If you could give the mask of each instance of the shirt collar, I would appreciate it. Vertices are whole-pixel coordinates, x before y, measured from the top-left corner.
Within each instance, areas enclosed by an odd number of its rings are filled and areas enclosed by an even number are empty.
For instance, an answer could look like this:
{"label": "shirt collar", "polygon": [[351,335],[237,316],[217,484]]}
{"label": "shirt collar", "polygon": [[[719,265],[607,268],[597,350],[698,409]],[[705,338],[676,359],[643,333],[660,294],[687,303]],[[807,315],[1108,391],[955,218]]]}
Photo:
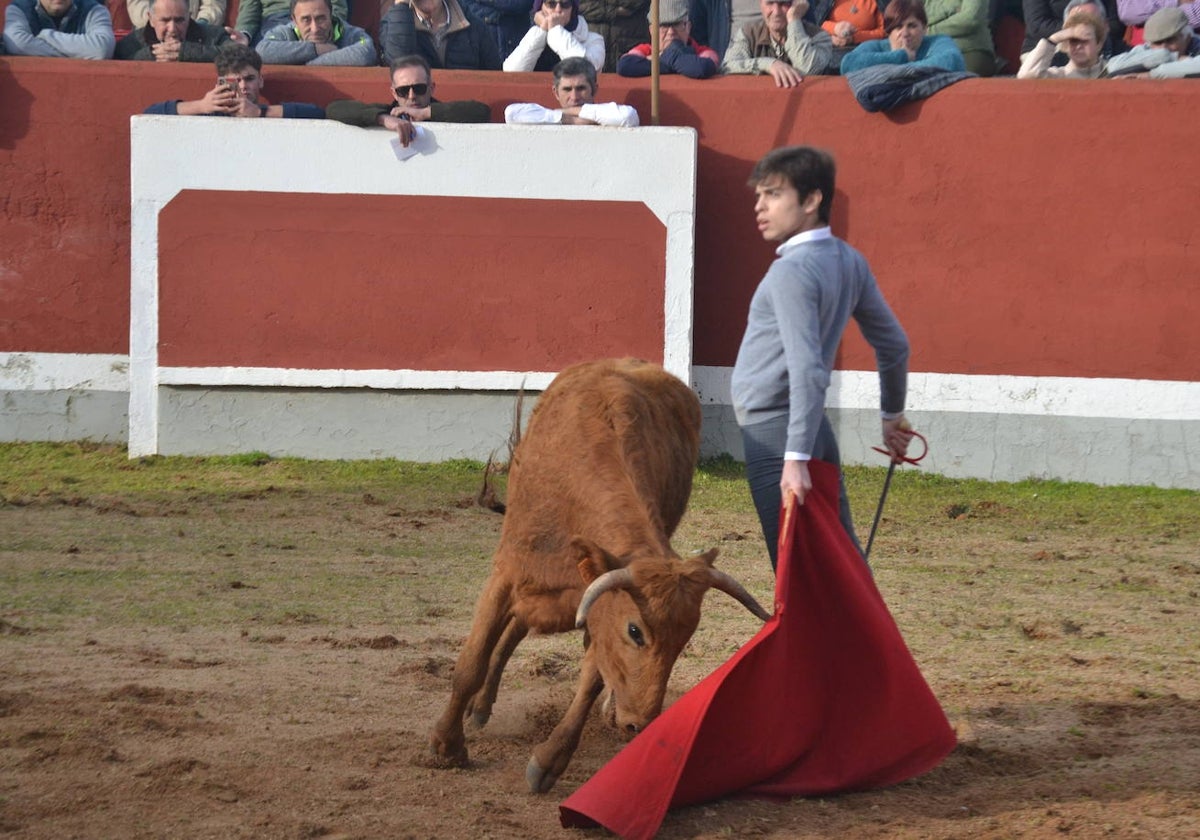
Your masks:
{"label": "shirt collar", "polygon": [[796,234],[780,245],[776,250],[777,256],[783,256],[789,251],[803,243],[832,238],[832,233],[830,227],[826,225]]}
{"label": "shirt collar", "polygon": [[[431,20],[422,16],[413,4],[412,9],[415,16],[427,27],[432,30],[434,27]],[[449,4],[447,0],[443,0],[443,5],[446,15],[446,20],[442,27],[448,26],[451,19],[451,13]]]}

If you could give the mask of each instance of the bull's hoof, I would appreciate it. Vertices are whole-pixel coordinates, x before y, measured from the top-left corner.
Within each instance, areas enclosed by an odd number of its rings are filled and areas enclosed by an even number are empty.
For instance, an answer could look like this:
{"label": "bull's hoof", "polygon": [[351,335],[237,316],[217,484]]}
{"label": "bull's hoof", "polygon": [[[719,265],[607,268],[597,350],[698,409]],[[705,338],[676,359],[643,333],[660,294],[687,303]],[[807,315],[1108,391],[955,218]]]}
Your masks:
{"label": "bull's hoof", "polygon": [[527,765],[526,774],[526,779],[532,793],[539,794],[548,792],[557,782],[558,776],[550,773],[541,767],[537,761],[536,757],[532,757]]}
{"label": "bull's hoof", "polygon": [[485,726],[490,719],[490,710],[488,711],[481,711],[472,713],[469,719],[475,728],[481,728]]}
{"label": "bull's hoof", "polygon": [[441,740],[436,735],[431,738],[430,747],[431,762],[432,766],[447,768],[456,768],[466,767],[469,762],[468,752],[464,744],[452,746]]}

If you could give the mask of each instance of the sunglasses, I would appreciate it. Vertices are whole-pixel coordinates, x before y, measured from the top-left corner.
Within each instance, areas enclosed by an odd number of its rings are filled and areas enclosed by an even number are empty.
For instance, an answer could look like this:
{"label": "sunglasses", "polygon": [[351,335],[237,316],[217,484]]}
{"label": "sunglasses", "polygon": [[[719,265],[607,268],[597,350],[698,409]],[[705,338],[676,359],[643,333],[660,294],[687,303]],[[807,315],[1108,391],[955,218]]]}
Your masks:
{"label": "sunglasses", "polygon": [[552,9],[569,9],[573,5],[572,0],[543,0],[542,7]]}
{"label": "sunglasses", "polygon": [[428,91],[429,87],[428,83],[415,83],[417,84],[395,86],[393,89],[397,97],[404,99],[409,97],[410,92],[416,96],[424,96]]}

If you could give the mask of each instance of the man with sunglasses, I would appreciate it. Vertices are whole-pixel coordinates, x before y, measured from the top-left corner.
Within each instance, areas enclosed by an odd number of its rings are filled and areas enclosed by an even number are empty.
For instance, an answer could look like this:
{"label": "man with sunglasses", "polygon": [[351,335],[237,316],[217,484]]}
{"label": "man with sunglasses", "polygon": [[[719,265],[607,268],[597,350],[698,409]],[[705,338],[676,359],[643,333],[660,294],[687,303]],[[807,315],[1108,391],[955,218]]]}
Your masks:
{"label": "man with sunglasses", "polygon": [[318,106],[307,103],[286,103],[271,105],[261,99],[261,91],[264,83],[261,56],[247,45],[234,43],[223,46],[218,52],[214,63],[218,78],[215,86],[198,100],[171,100],[155,103],[144,110],[148,114],[198,116],[219,116],[243,118],[275,118],[324,119],[324,111]]}
{"label": "man with sunglasses", "polygon": [[292,19],[267,31],[256,47],[265,63],[272,64],[339,66],[374,66],[377,62],[376,48],[369,34],[362,28],[352,25],[334,14],[330,0],[291,0],[290,7]]}
{"label": "man with sunglasses", "polygon": [[1145,42],[1123,54],[1108,60],[1107,69],[1109,76],[1122,76],[1160,78],[1179,78],[1200,77],[1200,38],[1195,35],[1186,15],[1179,7],[1159,9],[1146,22],[1144,30]]}
{"label": "man with sunglasses", "polygon": [[778,88],[790,88],[799,84],[804,75],[818,75],[829,70],[833,62],[834,47],[830,33],[802,18],[809,7],[807,0],[759,0],[761,18],[736,30],[725,56],[721,70],[727,74],[765,74],[773,77]]}
{"label": "man with sunglasses", "polygon": [[[690,37],[691,27],[687,0],[661,0],[659,7],[659,54],[660,72],[666,74],[678,74],[697,79],[709,78],[718,72],[720,59],[715,51],[697,42]],[[636,46],[620,58],[617,64],[617,74],[632,77],[643,77],[651,75],[652,43],[644,43]]]}
{"label": "man with sunglasses", "polygon": [[402,146],[408,147],[415,135],[414,123],[425,121],[457,123],[487,123],[490,119],[490,108],[486,103],[470,100],[440,102],[433,98],[435,87],[430,66],[423,56],[414,54],[395,58],[388,67],[392,102],[371,104],[350,100],[339,100],[330,103],[326,110],[327,118],[364,128],[381,126],[397,133]]}
{"label": "man with sunglasses", "polygon": [[635,127],[639,125],[638,113],[633,107],[612,102],[598,104],[593,101],[598,86],[596,70],[588,60],[582,57],[572,57],[559,62],[553,69],[553,91],[560,107],[556,109],[545,108],[535,103],[514,103],[505,108],[505,121],[509,124],[597,125],[619,127]]}

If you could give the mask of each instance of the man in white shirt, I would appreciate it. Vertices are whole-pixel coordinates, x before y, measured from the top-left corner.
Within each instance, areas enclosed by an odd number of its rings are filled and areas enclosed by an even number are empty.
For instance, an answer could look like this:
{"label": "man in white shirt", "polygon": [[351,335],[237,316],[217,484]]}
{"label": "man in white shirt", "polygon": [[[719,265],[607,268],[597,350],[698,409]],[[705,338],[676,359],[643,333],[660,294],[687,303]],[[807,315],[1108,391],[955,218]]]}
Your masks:
{"label": "man in white shirt", "polygon": [[572,57],[560,61],[553,69],[553,92],[560,106],[556,109],[545,108],[535,103],[514,103],[505,108],[505,121],[509,124],[549,124],[635,127],[639,125],[638,114],[633,107],[612,102],[596,104],[594,100],[598,87],[596,69],[585,57]]}

